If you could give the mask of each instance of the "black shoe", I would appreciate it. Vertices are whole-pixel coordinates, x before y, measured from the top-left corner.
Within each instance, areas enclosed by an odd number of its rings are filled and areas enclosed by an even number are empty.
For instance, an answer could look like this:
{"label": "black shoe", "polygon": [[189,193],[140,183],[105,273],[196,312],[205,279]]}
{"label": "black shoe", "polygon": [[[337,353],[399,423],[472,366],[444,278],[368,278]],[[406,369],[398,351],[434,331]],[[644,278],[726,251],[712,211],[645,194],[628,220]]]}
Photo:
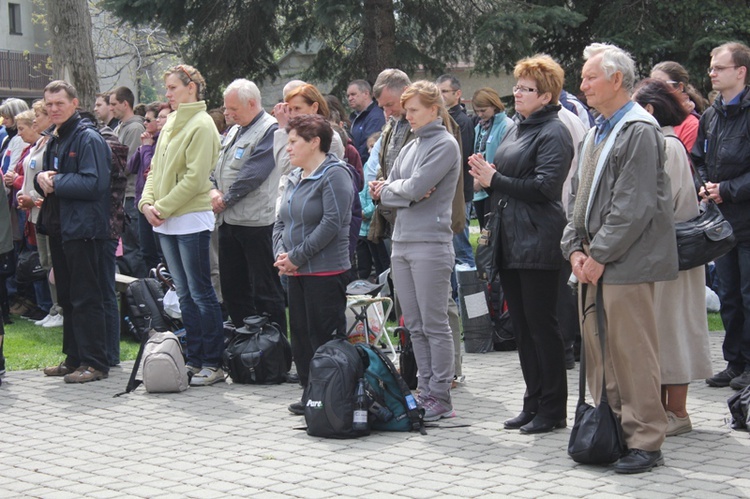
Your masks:
{"label": "black shoe", "polygon": [[289,383],[294,383],[298,384],[300,383],[300,379],[298,373],[295,371],[291,371],[286,374],[286,382]]}
{"label": "black shoe", "polygon": [[746,370],[741,374],[733,378],[728,385],[735,390],[741,390],[750,385],[750,370]]}
{"label": "black shoe", "polygon": [[22,315],[22,318],[29,320],[33,322],[43,320],[48,314],[41,309],[37,308],[31,311],[26,314]]}
{"label": "black shoe", "polygon": [[537,415],[533,419],[532,421],[520,428],[520,432],[524,434],[533,434],[550,432],[555,429],[560,429],[565,428],[567,424],[566,419],[556,420]]}
{"label": "black shoe", "polygon": [[0,356],[0,376],[5,374],[6,373],[5,358],[6,357]]}
{"label": "black shoe", "polygon": [[303,416],[305,412],[305,407],[304,405],[301,401],[290,404],[287,409],[293,414],[299,416]]}
{"label": "black shoe", "polygon": [[730,367],[716,374],[712,377],[705,380],[708,385],[712,387],[724,387],[729,386],[731,381],[742,374],[739,370],[736,370]]}
{"label": "black shoe", "polygon": [[627,454],[616,462],[614,466],[614,472],[622,474],[631,474],[640,473],[652,470],[653,468],[664,464],[664,459],[661,451],[646,451],[639,449],[629,449]]}
{"label": "black shoe", "polygon": [[504,429],[518,429],[532,421],[534,419],[535,413],[526,412],[522,411],[519,415],[515,417],[504,422]]}
{"label": "black shoe", "polygon": [[565,351],[565,364],[566,370],[571,370],[575,368],[575,361],[576,363],[575,356],[573,351],[573,347],[571,346],[570,348],[566,348]]}

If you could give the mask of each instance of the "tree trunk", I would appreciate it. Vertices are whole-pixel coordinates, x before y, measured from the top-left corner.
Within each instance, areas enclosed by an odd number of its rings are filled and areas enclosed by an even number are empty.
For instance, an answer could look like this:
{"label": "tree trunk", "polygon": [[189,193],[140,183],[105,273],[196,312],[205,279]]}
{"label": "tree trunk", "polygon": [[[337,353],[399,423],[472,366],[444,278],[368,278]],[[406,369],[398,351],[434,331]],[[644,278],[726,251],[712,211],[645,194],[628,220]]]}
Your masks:
{"label": "tree trunk", "polygon": [[382,70],[394,66],[395,61],[396,29],[393,0],[365,0],[363,21],[364,25],[363,48],[366,71],[366,79],[373,83]]}
{"label": "tree trunk", "polygon": [[96,97],[99,87],[96,69],[96,64],[91,36],[92,30],[92,23],[87,0],[46,0],[47,20],[51,37],[52,52],[53,74],[56,79],[63,79],[74,85],[77,89],[81,107],[87,110],[93,110]]}

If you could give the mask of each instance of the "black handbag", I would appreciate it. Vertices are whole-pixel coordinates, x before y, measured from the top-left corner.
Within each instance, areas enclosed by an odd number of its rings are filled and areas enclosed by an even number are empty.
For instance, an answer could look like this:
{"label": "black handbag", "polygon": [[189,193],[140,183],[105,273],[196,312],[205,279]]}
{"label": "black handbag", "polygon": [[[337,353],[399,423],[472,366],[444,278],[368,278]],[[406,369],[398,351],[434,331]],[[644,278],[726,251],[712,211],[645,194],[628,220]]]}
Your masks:
{"label": "black handbag", "polygon": [[[627,450],[620,422],[608,403],[604,370],[602,374],[602,387],[600,403],[595,407],[585,402],[586,381],[585,376],[585,342],[582,337],[579,388],[579,397],[576,410],[574,425],[571,432],[568,448],[568,454],[575,461],[582,464],[610,464],[618,460]],[[602,281],[600,280],[597,286],[596,308],[597,326],[603,358],[605,352],[604,317],[602,293]],[[584,286],[584,293],[588,286]],[[585,302],[585,293],[583,297]]]}
{"label": "black handbag", "polygon": [[287,374],[291,368],[292,358],[291,346],[285,334],[281,332],[277,324],[271,322],[267,316],[251,316],[244,319],[244,326],[236,330],[233,337],[229,341],[223,353],[223,367],[235,383],[248,384],[279,384],[287,381]]}
{"label": "black handbag", "polygon": [[[678,267],[680,271],[687,270],[704,265],[724,255],[734,248],[736,244],[736,238],[730,223],[724,218],[718,206],[714,201],[709,199],[706,203],[705,208],[700,215],[688,221],[675,223],[678,254]],[[705,184],[700,176],[696,174],[688,154],[692,174],[697,184],[701,186],[706,190]]]}
{"label": "black handbag", "polygon": [[729,222],[725,220],[717,204],[712,200],[708,200],[704,211],[697,217],[689,221],[676,223],[675,225],[678,253],[678,262],[679,270],[686,270],[704,265],[724,255],[734,248],[736,244],[736,238]]}

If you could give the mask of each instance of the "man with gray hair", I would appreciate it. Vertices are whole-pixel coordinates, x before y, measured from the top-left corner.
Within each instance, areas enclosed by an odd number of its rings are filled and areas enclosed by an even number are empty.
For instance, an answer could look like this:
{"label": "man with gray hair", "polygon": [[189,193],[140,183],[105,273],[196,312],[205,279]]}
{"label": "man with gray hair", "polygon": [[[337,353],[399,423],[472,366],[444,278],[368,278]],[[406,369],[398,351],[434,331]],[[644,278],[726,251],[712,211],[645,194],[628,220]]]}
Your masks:
{"label": "man with gray hair", "polygon": [[217,216],[219,243],[219,260],[221,287],[225,305],[235,327],[242,327],[244,317],[266,313],[280,326],[282,332],[286,332],[285,300],[279,277],[273,266],[272,232],[275,219],[275,204],[281,171],[276,165],[273,152],[274,133],[278,127],[276,120],[262,109],[260,91],[254,83],[243,78],[232,82],[224,92],[224,103],[227,113],[235,123],[227,134],[221,149],[213,177],[215,188],[211,192],[212,207]]}
{"label": "man with gray hair", "polygon": [[[635,81],[634,62],[628,53],[613,45],[593,44],[585,49],[581,88],[588,101],[601,115],[585,137],[580,156],[577,183],[573,190],[575,201],[561,244],[564,256],[570,261],[574,275],[578,279],[583,338],[589,388],[596,403],[600,402],[603,372],[606,379],[608,401],[621,420],[628,451],[615,465],[616,473],[641,473],[665,463],[660,449],[665,437],[667,417],[661,402],[659,351],[654,308],[654,282],[677,278],[677,257],[670,184],[664,169],[665,156],[664,141],[657,120],[629,98]],[[604,331],[598,331],[596,307],[604,308]],[[603,359],[598,334],[603,333],[606,343],[606,354]]]}

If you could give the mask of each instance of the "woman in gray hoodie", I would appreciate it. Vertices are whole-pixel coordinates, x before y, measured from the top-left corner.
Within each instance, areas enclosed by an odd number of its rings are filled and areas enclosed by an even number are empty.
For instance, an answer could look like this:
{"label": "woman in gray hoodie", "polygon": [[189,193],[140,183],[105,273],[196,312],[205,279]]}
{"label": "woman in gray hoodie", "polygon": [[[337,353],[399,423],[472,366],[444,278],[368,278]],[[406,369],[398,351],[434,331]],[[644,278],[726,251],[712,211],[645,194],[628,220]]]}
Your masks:
{"label": "woman in gray hoodie", "polygon": [[[307,388],[310,362],[317,348],[332,338],[332,332],[344,337],[346,325],[345,311],[347,278],[350,267],[348,241],[354,195],[351,175],[345,163],[329,151],[334,133],[327,119],[317,113],[291,117],[286,128],[288,135],[287,151],[291,165],[296,167],[287,177],[273,234],[274,253],[279,274],[289,276],[288,288],[289,321],[293,355],[302,386]],[[304,406],[301,400],[289,406],[290,413],[304,415]]]}
{"label": "woman in gray hoodie", "polygon": [[446,296],[450,287],[450,274],[455,260],[452,242],[451,219],[452,202],[461,168],[460,148],[455,139],[442,123],[450,121],[436,84],[419,80],[407,88],[401,96],[401,102],[416,139],[409,142],[401,151],[387,180],[370,182],[371,197],[384,206],[397,209],[392,241],[391,267],[394,284],[403,312],[405,324],[411,334],[419,375],[419,400],[425,409],[425,421],[431,421],[455,416],[450,393],[454,372],[454,345],[448,317]]}

